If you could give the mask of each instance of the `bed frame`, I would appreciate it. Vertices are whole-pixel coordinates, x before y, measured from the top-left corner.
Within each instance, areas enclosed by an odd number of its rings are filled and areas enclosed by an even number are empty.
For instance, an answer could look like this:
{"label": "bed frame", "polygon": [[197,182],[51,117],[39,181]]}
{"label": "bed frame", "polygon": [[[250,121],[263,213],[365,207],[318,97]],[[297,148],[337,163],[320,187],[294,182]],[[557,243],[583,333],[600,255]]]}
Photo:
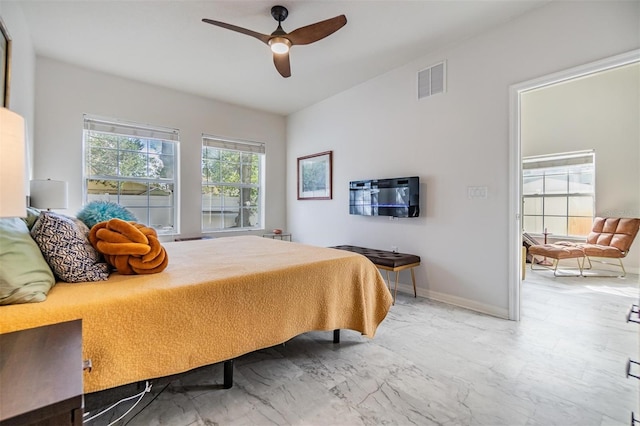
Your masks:
{"label": "bed frame", "polygon": [[[233,373],[234,359],[224,361],[223,374],[223,389],[229,389],[233,387]],[[340,343],[340,331],[341,330],[337,329],[333,331],[333,343],[336,344]]]}

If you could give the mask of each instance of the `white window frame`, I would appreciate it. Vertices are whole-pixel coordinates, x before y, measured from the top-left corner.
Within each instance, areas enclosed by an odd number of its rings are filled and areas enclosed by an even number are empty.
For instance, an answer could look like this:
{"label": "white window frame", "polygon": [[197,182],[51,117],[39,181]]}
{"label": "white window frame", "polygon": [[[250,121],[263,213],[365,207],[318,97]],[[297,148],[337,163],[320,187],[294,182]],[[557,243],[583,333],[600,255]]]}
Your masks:
{"label": "white window frame", "polygon": [[[154,228],[159,235],[174,235],[179,234],[179,166],[180,138],[178,129],[137,123],[116,119],[84,114],[83,149],[83,203],[87,205],[89,201],[97,199],[115,202],[132,210],[139,222]],[[162,178],[131,176],[124,176],[120,174],[119,163],[116,167],[116,174],[92,174],[89,162],[91,150],[89,144],[91,133],[97,133],[135,138],[147,141],[159,141],[172,144],[173,148],[173,163],[172,178]],[[151,194],[147,192],[146,202],[142,203],[138,200],[132,203],[119,189],[117,194],[108,194],[90,197],[88,186],[89,180],[104,180],[122,182],[134,182],[144,184],[159,184],[172,186],[173,192],[169,205],[156,207],[151,204]],[[168,224],[151,223],[152,210],[166,209],[170,207]],[[116,149],[119,158],[124,150]],[[149,152],[143,152],[148,157],[154,155]]]}
{"label": "white window frame", "polygon": [[[265,144],[261,142],[234,140],[206,134],[202,134],[201,167],[202,196],[201,213],[201,229],[202,233],[263,230],[265,219],[265,171],[266,153]],[[205,157],[205,147],[217,149],[223,151],[236,152],[240,154],[247,154],[258,155],[258,183],[228,182],[219,181],[209,176],[205,177],[205,161],[216,161]],[[214,210],[212,198],[207,192],[209,187],[225,186],[240,190],[247,189],[256,189],[258,193],[256,204],[245,208],[238,205],[239,201],[228,210],[224,202],[225,197],[221,197],[222,201],[220,205],[215,207],[220,209]],[[225,226],[224,214],[228,211],[232,215],[237,207],[238,214],[234,221],[240,226]],[[257,210],[250,216],[255,218],[256,222],[248,226],[242,225],[245,213],[249,213],[250,209]],[[220,213],[220,226],[211,226],[211,216],[214,211]],[[209,220],[205,219],[208,214]]]}
{"label": "white window frame", "polygon": [[[584,237],[585,235],[570,234],[570,218],[589,218],[590,223],[594,220],[595,210],[596,184],[595,186],[596,172],[595,151],[591,150],[581,151],[526,157],[522,159],[523,184],[523,223],[524,231],[536,234],[546,234],[547,230],[555,237]],[[590,165],[593,176],[591,191],[570,191],[572,173],[570,170],[583,167]],[[570,200],[577,198],[590,198],[592,216],[572,215],[569,206]],[[545,177],[560,175],[566,173],[566,188],[563,192],[547,190]],[[548,213],[547,207],[554,199],[567,198],[566,215],[555,215]],[[565,219],[567,232],[563,234],[551,232],[551,227],[546,221],[552,217]],[[527,193],[525,181],[527,177],[537,177],[541,177],[542,183],[541,191],[534,193]],[[527,199],[542,198],[542,210],[540,214],[526,214],[526,207]],[[526,228],[527,217],[542,217],[542,224],[541,229],[530,230]]]}

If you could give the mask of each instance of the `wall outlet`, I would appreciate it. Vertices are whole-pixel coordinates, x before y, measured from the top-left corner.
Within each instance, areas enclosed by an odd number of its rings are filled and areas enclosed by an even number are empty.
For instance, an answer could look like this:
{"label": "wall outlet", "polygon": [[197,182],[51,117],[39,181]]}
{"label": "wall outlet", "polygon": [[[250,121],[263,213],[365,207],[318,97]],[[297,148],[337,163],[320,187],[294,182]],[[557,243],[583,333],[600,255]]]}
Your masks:
{"label": "wall outlet", "polygon": [[399,252],[398,251],[398,247],[396,246],[391,246],[391,251],[395,253]]}
{"label": "wall outlet", "polygon": [[487,199],[488,197],[488,187],[486,186],[469,186],[467,192],[469,200],[470,199]]}

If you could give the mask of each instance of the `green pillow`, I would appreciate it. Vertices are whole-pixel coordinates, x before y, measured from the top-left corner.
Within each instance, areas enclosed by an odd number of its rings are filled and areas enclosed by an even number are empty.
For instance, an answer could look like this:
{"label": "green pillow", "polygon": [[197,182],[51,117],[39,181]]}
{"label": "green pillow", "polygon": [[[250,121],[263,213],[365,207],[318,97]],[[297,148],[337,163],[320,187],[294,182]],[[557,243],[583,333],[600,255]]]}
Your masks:
{"label": "green pillow", "polygon": [[44,301],[49,290],[55,283],[54,277],[38,246],[31,236],[25,222],[19,218],[0,219],[0,305],[36,302]]}
{"label": "green pillow", "polygon": [[27,207],[27,217],[21,219],[26,223],[29,230],[31,230],[39,217],[40,213],[40,210],[31,207]]}

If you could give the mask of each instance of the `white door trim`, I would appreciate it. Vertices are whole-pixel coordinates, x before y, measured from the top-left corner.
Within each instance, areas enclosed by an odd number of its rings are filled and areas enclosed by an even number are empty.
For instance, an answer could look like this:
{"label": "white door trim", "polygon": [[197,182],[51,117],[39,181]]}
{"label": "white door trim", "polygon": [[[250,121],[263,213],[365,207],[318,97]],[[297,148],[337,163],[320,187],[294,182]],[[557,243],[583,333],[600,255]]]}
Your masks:
{"label": "white door trim", "polygon": [[509,91],[509,208],[508,215],[509,219],[508,246],[509,250],[508,269],[509,278],[508,287],[509,309],[509,320],[520,321],[520,294],[522,255],[521,216],[521,197],[522,185],[520,123],[520,108],[521,94],[527,91],[539,88],[575,78],[640,61],[640,48],[625,53],[537,78],[510,86]]}

